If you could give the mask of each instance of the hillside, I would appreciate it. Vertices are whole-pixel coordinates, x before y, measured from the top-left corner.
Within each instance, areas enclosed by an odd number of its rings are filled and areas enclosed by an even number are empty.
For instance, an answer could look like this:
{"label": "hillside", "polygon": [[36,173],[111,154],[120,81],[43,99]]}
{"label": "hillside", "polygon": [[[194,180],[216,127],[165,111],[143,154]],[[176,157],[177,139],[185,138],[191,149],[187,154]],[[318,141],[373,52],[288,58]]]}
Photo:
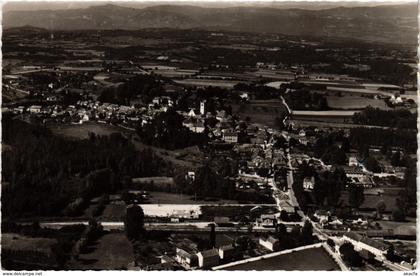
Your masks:
{"label": "hillside", "polygon": [[286,9],[259,7],[206,8],[197,6],[161,5],[138,9],[113,5],[98,6],[81,9],[25,11],[10,11],[5,13],[3,19],[4,28],[18,27],[28,25],[45,29],[60,30],[99,29],[103,30],[116,29],[136,30],[146,28],[173,28],[180,29],[199,28],[211,30],[241,31],[246,32],[266,32],[293,35],[346,38],[354,38],[371,41],[398,43],[416,43],[417,35],[417,6],[413,4],[371,7],[342,7],[320,10]]}

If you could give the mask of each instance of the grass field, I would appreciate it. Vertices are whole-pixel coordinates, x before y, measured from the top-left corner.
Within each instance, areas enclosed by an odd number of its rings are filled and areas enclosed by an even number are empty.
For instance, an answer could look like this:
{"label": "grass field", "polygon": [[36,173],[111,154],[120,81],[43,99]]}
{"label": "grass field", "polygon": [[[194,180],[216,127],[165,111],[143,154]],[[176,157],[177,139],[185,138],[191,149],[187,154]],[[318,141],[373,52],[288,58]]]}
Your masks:
{"label": "grass field", "polygon": [[128,264],[134,260],[133,249],[131,243],[127,239],[125,233],[108,233],[103,236],[90,248],[90,252],[85,254],[81,254],[78,261],[68,262],[69,269],[86,270],[118,270],[127,269]]}
{"label": "grass field", "polygon": [[121,130],[117,127],[106,124],[96,123],[91,123],[62,125],[57,126],[57,124],[49,128],[54,134],[62,136],[67,138],[80,139],[89,139],[89,133],[94,133],[97,135],[105,136],[110,134],[115,133],[121,132]]}
{"label": "grass field", "polygon": [[356,96],[344,96],[340,97],[336,96],[327,96],[327,98],[328,106],[333,109],[363,109],[369,106],[386,110],[390,109],[386,104],[384,100],[380,99],[372,99],[364,97]]}
{"label": "grass field", "polygon": [[225,268],[225,270],[244,270],[246,271],[251,270],[260,271],[281,270],[290,271],[297,270],[302,271],[327,270],[340,270],[338,266],[325,250],[322,246],[321,248],[312,248],[264,259]]}

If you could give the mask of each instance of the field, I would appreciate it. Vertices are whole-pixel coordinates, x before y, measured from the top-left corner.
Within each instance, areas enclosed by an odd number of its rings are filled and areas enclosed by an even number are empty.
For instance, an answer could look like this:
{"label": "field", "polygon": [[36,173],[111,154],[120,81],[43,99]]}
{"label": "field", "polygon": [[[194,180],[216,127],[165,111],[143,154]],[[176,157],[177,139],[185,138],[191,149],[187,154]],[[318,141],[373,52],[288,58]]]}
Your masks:
{"label": "field", "polygon": [[94,123],[87,123],[83,124],[77,124],[54,126],[50,127],[50,129],[54,134],[62,136],[67,138],[80,139],[89,139],[89,133],[94,133],[97,135],[106,136],[115,133],[122,132],[119,128],[106,124]]}
{"label": "field", "polygon": [[312,248],[303,250],[268,258],[263,259],[251,262],[225,268],[225,270],[246,270],[244,271],[253,270],[259,271],[270,270],[282,270],[289,271],[298,270],[302,271],[317,270],[336,270],[334,271],[340,270],[338,266],[325,250],[326,249],[322,248]]}
{"label": "field", "polygon": [[372,99],[364,97],[356,96],[341,96],[343,97],[335,96],[327,96],[327,98],[328,106],[333,109],[363,109],[368,106],[369,106],[386,110],[390,109],[386,104],[384,100],[378,99]]}
{"label": "field", "polygon": [[185,79],[181,80],[175,80],[175,82],[182,85],[193,86],[200,86],[205,87],[209,86],[225,88],[233,88],[239,81],[219,80],[215,80],[197,79]]}
{"label": "field", "polygon": [[[362,209],[366,209],[375,210],[377,205],[379,201],[384,201],[386,205],[386,212],[391,212],[395,209],[397,208],[396,205],[396,199],[398,198],[398,194],[392,193],[394,192],[389,192],[385,189],[385,193],[381,195],[371,195],[365,194],[364,197],[364,201],[362,205],[359,207]],[[348,192],[344,191],[341,196],[340,199],[341,200],[346,204],[348,203]]]}
{"label": "field", "polygon": [[150,196],[149,202],[152,204],[234,204],[239,202],[233,200],[217,199],[199,200],[195,201],[193,195],[180,194],[160,192],[149,192]]}
{"label": "field", "polygon": [[79,256],[79,261],[69,262],[68,265],[68,269],[87,270],[120,270],[127,269],[129,263],[134,261],[133,249],[131,243],[127,239],[124,233],[108,233],[103,236],[90,248],[89,253],[81,254]]}
{"label": "field", "polygon": [[247,117],[251,117],[251,122],[269,126],[273,127],[275,124],[274,122],[276,117],[283,118],[283,117],[287,111],[286,108],[281,101],[275,101],[271,100],[269,101],[252,101],[246,104],[238,105],[232,105],[234,112],[238,113],[241,119],[245,119]]}

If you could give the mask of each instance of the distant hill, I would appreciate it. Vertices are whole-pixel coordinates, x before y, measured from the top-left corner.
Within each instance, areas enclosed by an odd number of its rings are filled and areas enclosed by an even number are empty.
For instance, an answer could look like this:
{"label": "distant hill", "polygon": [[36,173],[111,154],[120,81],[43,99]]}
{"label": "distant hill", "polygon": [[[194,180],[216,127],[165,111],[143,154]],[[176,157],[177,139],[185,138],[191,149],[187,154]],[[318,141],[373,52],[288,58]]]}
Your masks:
{"label": "distant hill", "polygon": [[292,35],[346,38],[355,38],[370,41],[417,44],[417,5],[413,4],[380,6],[374,7],[339,7],[321,10],[283,9],[264,7],[248,7],[209,8],[187,5],[160,5],[139,9],[108,4],[80,9],[21,11],[8,11],[3,16],[3,24],[4,28],[18,27],[27,25],[52,30],[66,30],[99,29],[103,30],[116,29],[134,30],[148,28],[174,28],[179,29],[200,28],[210,30],[217,30],[278,33]]}

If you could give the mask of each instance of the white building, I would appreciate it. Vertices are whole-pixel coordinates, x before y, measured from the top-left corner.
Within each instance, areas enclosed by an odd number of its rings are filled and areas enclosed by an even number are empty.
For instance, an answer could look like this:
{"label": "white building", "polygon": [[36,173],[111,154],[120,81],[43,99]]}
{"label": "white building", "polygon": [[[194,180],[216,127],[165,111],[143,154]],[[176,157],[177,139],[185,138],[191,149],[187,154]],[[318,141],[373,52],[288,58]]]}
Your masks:
{"label": "white building", "polygon": [[279,240],[271,236],[266,237],[268,238],[261,237],[259,240],[259,244],[267,249],[271,251],[275,251],[279,250]]}
{"label": "white building", "polygon": [[206,106],[204,105],[206,105],[206,101],[201,101],[200,104],[200,113],[201,115],[205,115],[206,110]]}

